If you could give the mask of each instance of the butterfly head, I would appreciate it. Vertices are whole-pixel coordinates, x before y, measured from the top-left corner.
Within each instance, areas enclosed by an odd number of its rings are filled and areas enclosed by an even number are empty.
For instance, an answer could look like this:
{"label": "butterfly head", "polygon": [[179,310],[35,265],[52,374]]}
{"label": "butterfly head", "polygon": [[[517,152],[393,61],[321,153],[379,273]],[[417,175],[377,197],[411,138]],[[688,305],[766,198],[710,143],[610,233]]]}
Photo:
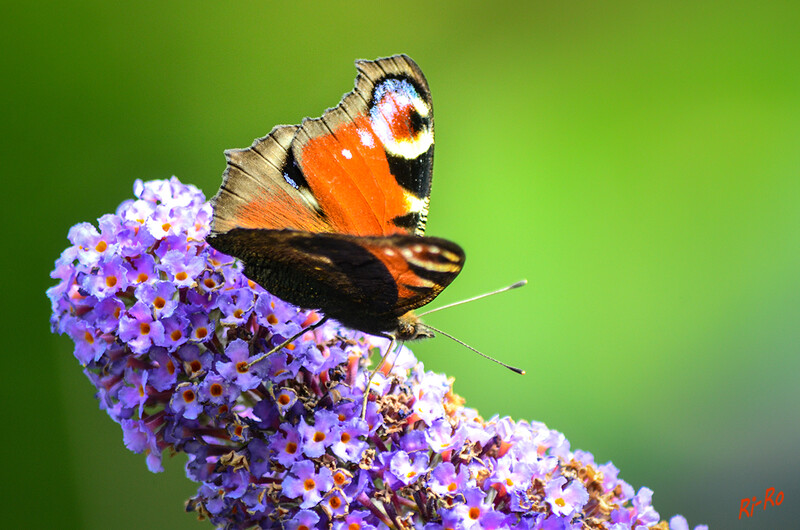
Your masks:
{"label": "butterfly head", "polygon": [[420,319],[412,310],[400,316],[397,320],[397,329],[392,333],[397,341],[404,341],[415,340],[434,337],[433,331],[423,323]]}

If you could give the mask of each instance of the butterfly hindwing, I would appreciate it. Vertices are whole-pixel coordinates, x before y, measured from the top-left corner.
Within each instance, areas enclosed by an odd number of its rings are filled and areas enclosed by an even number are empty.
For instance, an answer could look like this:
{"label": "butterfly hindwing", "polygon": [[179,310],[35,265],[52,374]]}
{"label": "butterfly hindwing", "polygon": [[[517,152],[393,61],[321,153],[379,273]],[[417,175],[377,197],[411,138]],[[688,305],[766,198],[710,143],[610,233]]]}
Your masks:
{"label": "butterfly hindwing", "polygon": [[320,309],[327,315],[350,327],[373,333],[383,332],[394,327],[398,317],[427,303],[440,293],[459,274],[464,262],[464,253],[458,245],[444,239],[406,235],[380,236],[355,236],[331,233],[315,233],[290,230],[235,229],[214,237],[213,244],[220,251],[239,257],[245,264],[245,275],[275,295],[302,307]]}

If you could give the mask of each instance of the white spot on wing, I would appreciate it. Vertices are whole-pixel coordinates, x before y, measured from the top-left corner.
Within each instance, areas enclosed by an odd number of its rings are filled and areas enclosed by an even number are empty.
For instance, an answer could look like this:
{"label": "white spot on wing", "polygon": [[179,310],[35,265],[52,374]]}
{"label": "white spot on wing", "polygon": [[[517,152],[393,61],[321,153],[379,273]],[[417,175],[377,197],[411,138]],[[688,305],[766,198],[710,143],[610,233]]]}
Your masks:
{"label": "white spot on wing", "polygon": [[371,148],[375,145],[373,136],[368,131],[364,130],[360,130],[359,135],[361,143],[367,147]]}
{"label": "white spot on wing", "polygon": [[426,199],[420,199],[408,192],[405,193],[406,204],[407,208],[410,213],[417,213],[425,211],[427,208],[427,203]]}
{"label": "white spot on wing", "polygon": [[347,159],[352,159],[352,153],[347,149],[342,149],[341,154]]}
{"label": "white spot on wing", "polygon": [[389,248],[385,248],[384,250],[384,254],[391,257],[392,256],[396,255],[396,253],[393,249]]}
{"label": "white spot on wing", "polygon": [[414,255],[413,251],[407,248],[401,249],[401,253],[404,258],[408,260],[413,259]]}

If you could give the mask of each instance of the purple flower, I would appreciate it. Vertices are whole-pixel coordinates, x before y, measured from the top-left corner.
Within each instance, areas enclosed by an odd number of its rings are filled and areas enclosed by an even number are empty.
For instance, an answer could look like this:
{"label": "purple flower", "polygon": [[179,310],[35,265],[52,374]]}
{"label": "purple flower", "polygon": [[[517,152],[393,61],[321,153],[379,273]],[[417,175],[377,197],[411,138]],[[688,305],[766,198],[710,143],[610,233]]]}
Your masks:
{"label": "purple flower", "polygon": [[321,456],[339,437],[339,423],[337,415],[327,410],[321,410],[316,412],[313,425],[309,425],[301,418],[298,428],[303,441],[303,451],[306,456],[313,458]]}
{"label": "purple flower", "polygon": [[632,500],[633,506],[638,511],[637,519],[638,523],[645,526],[653,525],[659,521],[659,515],[654,509],[651,504],[652,500],[653,490],[643,486]]}
{"label": "purple flower", "polygon": [[297,515],[287,522],[285,526],[286,530],[308,530],[312,528],[315,528],[320,519],[316,512],[304,509],[297,512]]}
{"label": "purple flower", "polygon": [[250,359],[249,346],[244,340],[238,339],[229,344],[225,351],[225,355],[230,359],[230,362],[225,362],[217,361],[216,366],[219,373],[230,383],[236,384],[243,391],[249,390],[258,386],[261,382],[260,378],[253,373],[248,364]]}
{"label": "purple flower", "polygon": [[290,475],[285,478],[283,482],[283,493],[290,498],[295,498],[302,497],[301,508],[309,508],[318,504],[322,498],[322,493],[327,492],[333,484],[331,471],[326,467],[322,467],[316,472],[315,465],[312,461],[305,460],[297,463],[291,466]]}
{"label": "purple flower", "polygon": [[[669,530],[689,530],[689,526],[687,521],[682,515],[676,515],[669,519]],[[708,525],[697,525],[693,530],[708,530]]]}
{"label": "purple flower", "polygon": [[448,495],[453,496],[464,490],[470,482],[470,475],[466,466],[461,466],[457,472],[455,466],[449,462],[442,462],[433,469],[430,479],[428,483],[428,488],[437,495],[444,496]]}
{"label": "purple flower", "polygon": [[333,527],[334,530],[351,530],[355,529],[362,530],[377,530],[377,527],[370,523],[371,517],[370,513],[366,511],[352,511],[342,519],[334,520]]}
{"label": "purple flower", "polygon": [[200,349],[196,344],[186,344],[176,351],[177,356],[183,363],[183,369],[188,375],[190,380],[200,377],[205,373],[212,369],[213,361],[213,356],[210,352]]}
{"label": "purple flower", "polygon": [[144,253],[129,259],[127,270],[127,277],[129,285],[140,285],[157,279],[157,274],[155,268],[155,260],[152,255]]}
{"label": "purple flower", "polygon": [[75,344],[74,354],[81,364],[85,365],[93,361],[99,360],[105,352],[108,345],[103,339],[98,330],[93,329],[88,322],[76,319],[70,319],[66,321],[66,331],[73,340]]}
{"label": "purple flower", "polygon": [[189,319],[191,327],[190,338],[191,341],[200,343],[209,341],[213,336],[214,330],[215,328],[213,323],[206,314],[198,312],[190,314]]}
{"label": "purple flower", "polygon": [[121,424],[123,431],[123,441],[126,447],[131,451],[135,453],[146,453],[148,469],[153,472],[160,472],[164,470],[161,463],[161,451],[158,445],[157,438],[154,432],[148,428],[146,422],[139,420],[127,420],[122,420]]}
{"label": "purple flower", "polygon": [[154,340],[155,345],[167,348],[170,352],[174,351],[189,340],[189,321],[180,314],[176,313],[171,316],[164,318],[160,320],[164,330],[163,337],[158,340]]}
{"label": "purple flower", "polygon": [[254,303],[254,292],[250,289],[236,289],[238,290],[227,291],[220,296],[218,305],[224,316],[220,322],[226,325],[240,325],[244,324],[251,314]]}
{"label": "purple flower", "polygon": [[401,450],[393,455],[390,462],[390,471],[393,476],[404,485],[408,485],[419,479],[428,469],[429,457],[427,453],[417,453],[413,458],[406,452]]}
{"label": "purple flower", "polygon": [[562,476],[550,481],[545,488],[546,500],[555,514],[565,516],[570,516],[577,510],[581,509],[585,505],[589,498],[588,493],[583,485],[578,481],[572,479],[567,486],[567,479]]}
{"label": "purple flower", "polygon": [[199,388],[200,398],[205,402],[215,405],[222,405],[231,402],[231,396],[236,394],[234,390],[222,375],[212,373],[205,377]]}
{"label": "purple flower", "polygon": [[[285,303],[244,277],[241,263],[209,247],[204,241],[212,209],[197,188],[172,180],[134,183],[134,198],[98,220],[99,229],[85,222],[69,230],[70,247],[60,254],[51,277],[58,283],[46,291],[52,307],[51,330],[68,335],[103,411],[122,426],[124,444],[133,452],[145,454],[149,470],[160,471],[162,450],[187,453],[186,475],[198,484],[196,495],[186,504],[220,528],[322,528],[370,530],[400,525],[431,530],[451,528],[552,530],[576,528],[589,518],[611,530],[652,527],[660,520],[647,487],[634,491],[611,463],[597,464],[591,453],[571,449],[567,437],[541,423],[499,418],[484,419],[454,394],[447,376],[426,371],[407,347],[397,347],[369,386],[370,393],[363,420],[360,413],[373,349],[386,350],[387,340],[348,330],[331,321],[269,356],[260,357],[322,316]],[[672,517],[671,530],[689,530],[684,518]]]}
{"label": "purple flower", "polygon": [[118,329],[120,318],[124,313],[125,308],[125,304],[116,297],[109,297],[98,302],[94,309],[94,314],[95,324],[102,333],[114,334]]}
{"label": "purple flower", "polygon": [[455,506],[455,512],[459,514],[464,528],[469,529],[479,529],[484,527],[483,523],[495,519],[491,504],[487,501],[485,492],[476,487],[468,488],[463,492],[465,503]]}
{"label": "purple flower", "polygon": [[142,283],[136,288],[135,293],[136,298],[150,308],[154,317],[158,319],[162,319],[171,316],[174,312],[179,303],[177,299],[177,289],[173,283],[165,281],[157,281],[153,283]]}
{"label": "purple flower", "polygon": [[158,391],[165,391],[174,387],[177,380],[177,377],[180,372],[180,366],[174,357],[163,348],[156,347],[151,350],[149,355],[154,364],[153,368],[149,372],[149,377],[148,382]]}
{"label": "purple flower", "polygon": [[347,499],[343,492],[339,488],[334,488],[327,493],[320,503],[320,507],[330,519],[339,518],[347,513],[349,504]]}
{"label": "purple flower", "polygon": [[115,242],[116,236],[114,232],[113,227],[107,220],[108,216],[104,216],[101,220],[103,232],[102,234],[93,226],[89,223],[81,223],[72,227],[69,232],[68,239],[78,249],[77,257],[81,263],[88,266],[92,266],[98,263],[107,256],[115,254],[116,248]]}
{"label": "purple flower", "polygon": [[299,459],[302,454],[302,450],[299,431],[294,429],[290,424],[282,424],[280,429],[270,437],[270,449],[275,452],[275,457],[277,462],[284,466],[289,466]]}
{"label": "purple flower", "polygon": [[155,342],[162,342],[164,335],[164,329],[162,324],[153,318],[148,307],[141,302],[136,302],[120,320],[119,333],[121,340],[128,344],[133,352],[140,354],[146,353]]}
{"label": "purple flower", "polygon": [[174,413],[178,414],[187,419],[196,419],[203,410],[203,407],[199,400],[198,389],[197,385],[188,383],[183,383],[177,387],[175,392],[172,396],[170,403],[171,408]]}
{"label": "purple flower", "polygon": [[282,415],[286,414],[288,410],[292,408],[297,401],[297,395],[295,391],[287,387],[283,387],[275,394],[275,401]]}
{"label": "purple flower", "polygon": [[138,409],[139,418],[143,416],[144,406],[148,397],[146,386],[149,372],[127,371],[125,379],[129,386],[126,386],[120,389],[118,396],[122,405],[128,407]]}
{"label": "purple flower", "polygon": [[361,459],[363,452],[369,445],[359,438],[368,435],[368,430],[366,422],[356,417],[348,420],[342,424],[338,430],[329,437],[334,439],[331,445],[331,451],[342,460],[346,462],[357,462]]}
{"label": "purple flower", "polygon": [[205,262],[202,256],[194,256],[181,250],[169,250],[160,261],[159,269],[167,273],[177,287],[192,287],[195,283],[195,278],[205,269]]}
{"label": "purple flower", "polygon": [[111,256],[106,258],[93,269],[91,274],[84,276],[82,284],[87,293],[100,299],[105,298],[126,289],[128,284],[127,273],[123,260],[117,256]]}

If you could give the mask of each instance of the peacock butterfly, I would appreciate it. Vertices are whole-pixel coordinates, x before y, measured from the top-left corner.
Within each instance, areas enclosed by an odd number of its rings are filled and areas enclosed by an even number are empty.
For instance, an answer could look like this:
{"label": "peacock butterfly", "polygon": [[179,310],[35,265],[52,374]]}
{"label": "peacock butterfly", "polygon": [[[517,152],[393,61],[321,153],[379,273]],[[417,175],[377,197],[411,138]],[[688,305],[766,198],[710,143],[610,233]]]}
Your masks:
{"label": "peacock butterfly", "polygon": [[244,274],[278,297],[301,308],[314,309],[350,328],[402,341],[432,336],[433,332],[422,323],[413,311],[431,301],[460,273],[466,257],[459,245],[444,239],[424,236],[431,188],[434,141],[434,121],[431,95],[426,79],[417,64],[404,54],[370,61],[356,61],[355,89],[343,96],[338,106],[326,110],[321,118],[305,118],[300,125],[278,125],[266,136],[256,140],[249,148],[226,151],[227,166],[220,189],[213,199],[213,220],[208,243],[219,251],[239,258],[245,265]]}

